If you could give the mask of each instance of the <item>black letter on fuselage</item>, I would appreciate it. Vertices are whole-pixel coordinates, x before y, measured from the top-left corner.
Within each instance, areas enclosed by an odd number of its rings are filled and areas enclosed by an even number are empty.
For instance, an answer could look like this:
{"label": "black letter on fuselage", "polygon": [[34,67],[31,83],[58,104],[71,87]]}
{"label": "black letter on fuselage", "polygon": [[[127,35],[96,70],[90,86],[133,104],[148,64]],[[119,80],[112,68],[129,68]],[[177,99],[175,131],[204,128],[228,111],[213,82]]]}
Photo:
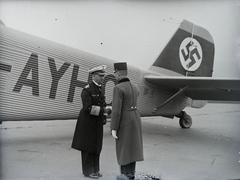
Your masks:
{"label": "black letter on fuselage", "polygon": [[67,101],[69,102],[73,102],[73,100],[75,92],[75,87],[79,87],[84,88],[87,84],[87,82],[85,82],[77,80],[78,75],[79,67],[78,65],[74,65],[72,73],[71,83],[69,89],[69,91]]}
{"label": "black letter on fuselage", "polygon": [[[27,86],[32,87],[32,95],[40,96],[39,95],[39,84],[38,67],[38,55],[36,53],[32,53],[20,76],[13,90],[13,91],[20,92],[23,85]],[[28,76],[31,70],[32,70],[32,79],[27,79]]]}
{"label": "black letter on fuselage", "polygon": [[55,62],[53,58],[48,57],[49,65],[52,77],[52,83],[50,92],[49,97],[50,98],[51,98],[55,99],[58,85],[58,83],[60,79],[69,67],[70,65],[70,63],[65,62],[61,67],[59,70],[60,71],[57,71]]}

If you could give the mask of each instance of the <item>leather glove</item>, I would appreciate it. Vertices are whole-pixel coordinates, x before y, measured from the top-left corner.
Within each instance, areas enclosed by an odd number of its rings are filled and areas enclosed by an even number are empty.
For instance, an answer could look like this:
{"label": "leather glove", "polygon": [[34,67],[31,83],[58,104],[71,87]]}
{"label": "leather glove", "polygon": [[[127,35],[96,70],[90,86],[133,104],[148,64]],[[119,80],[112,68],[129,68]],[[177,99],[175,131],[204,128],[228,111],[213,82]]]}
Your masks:
{"label": "leather glove", "polygon": [[112,106],[108,106],[105,108],[108,108],[108,114],[109,116],[112,112]]}
{"label": "leather glove", "polygon": [[104,108],[104,113],[106,113],[106,115],[110,115],[112,111],[111,112],[111,108]]}
{"label": "leather glove", "polygon": [[113,130],[111,131],[113,138],[118,139],[117,135],[117,131],[115,130]]}
{"label": "leather glove", "polygon": [[113,112],[112,111],[109,107],[108,110],[107,114],[109,115]]}

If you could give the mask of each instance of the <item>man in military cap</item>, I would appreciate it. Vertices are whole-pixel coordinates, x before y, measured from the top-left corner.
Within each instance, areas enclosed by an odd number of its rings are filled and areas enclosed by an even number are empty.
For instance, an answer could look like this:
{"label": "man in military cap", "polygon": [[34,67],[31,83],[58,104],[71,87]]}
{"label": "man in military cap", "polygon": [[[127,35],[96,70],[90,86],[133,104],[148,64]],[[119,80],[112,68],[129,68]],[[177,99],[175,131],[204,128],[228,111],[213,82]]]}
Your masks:
{"label": "man in military cap", "polygon": [[116,151],[118,163],[120,165],[121,173],[125,175],[130,179],[134,179],[136,162],[139,161],[143,161],[143,153],[142,132],[141,121],[139,113],[137,109],[137,100],[139,93],[137,86],[130,81],[127,77],[127,64],[124,62],[114,63],[114,74],[117,80],[118,84],[114,87],[112,107],[111,122],[112,135],[116,140]]}
{"label": "man in military cap", "polygon": [[104,114],[106,113],[110,114],[112,109],[106,108],[106,106],[104,90],[101,85],[103,81],[106,74],[105,71],[106,65],[101,66],[95,67],[89,70],[92,75],[92,82],[87,85],[82,91],[81,95],[82,103],[82,108],[79,115],[76,126],[73,138],[72,144],[72,148],[76,149],[81,151],[82,159],[82,169],[84,176],[90,178],[97,179],[102,176],[99,165],[100,154],[102,149],[103,131],[104,119],[106,118]]}

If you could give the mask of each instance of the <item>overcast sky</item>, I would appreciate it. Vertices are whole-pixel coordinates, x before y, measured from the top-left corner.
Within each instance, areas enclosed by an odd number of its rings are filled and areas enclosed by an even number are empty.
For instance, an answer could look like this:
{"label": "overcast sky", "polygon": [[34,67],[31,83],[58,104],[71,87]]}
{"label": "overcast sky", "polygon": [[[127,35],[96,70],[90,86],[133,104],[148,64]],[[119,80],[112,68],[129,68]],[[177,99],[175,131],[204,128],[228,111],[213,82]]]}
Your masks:
{"label": "overcast sky", "polygon": [[215,45],[215,59],[213,76],[218,77],[240,77],[240,1],[236,0],[177,0],[173,1],[169,0],[150,1],[117,1],[89,0],[83,1],[63,0],[59,1],[55,0],[51,1],[43,0],[0,0],[0,19],[4,22],[6,26],[34,35],[98,55],[118,61],[125,61],[142,69],[147,70],[155,60],[178,27],[180,22],[185,19],[205,28],[212,34]]}

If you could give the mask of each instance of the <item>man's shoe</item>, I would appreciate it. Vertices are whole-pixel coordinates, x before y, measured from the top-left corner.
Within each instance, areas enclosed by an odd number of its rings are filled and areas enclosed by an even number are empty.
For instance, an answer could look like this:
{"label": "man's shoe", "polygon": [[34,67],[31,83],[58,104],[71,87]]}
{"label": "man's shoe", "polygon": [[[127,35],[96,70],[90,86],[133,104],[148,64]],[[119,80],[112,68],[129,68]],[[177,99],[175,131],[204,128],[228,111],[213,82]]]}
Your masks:
{"label": "man's shoe", "polygon": [[102,177],[103,175],[99,172],[96,173],[96,174],[98,177]]}
{"label": "man's shoe", "polygon": [[85,175],[85,177],[88,177],[94,179],[98,179],[100,177],[95,173],[93,173],[89,175]]}

